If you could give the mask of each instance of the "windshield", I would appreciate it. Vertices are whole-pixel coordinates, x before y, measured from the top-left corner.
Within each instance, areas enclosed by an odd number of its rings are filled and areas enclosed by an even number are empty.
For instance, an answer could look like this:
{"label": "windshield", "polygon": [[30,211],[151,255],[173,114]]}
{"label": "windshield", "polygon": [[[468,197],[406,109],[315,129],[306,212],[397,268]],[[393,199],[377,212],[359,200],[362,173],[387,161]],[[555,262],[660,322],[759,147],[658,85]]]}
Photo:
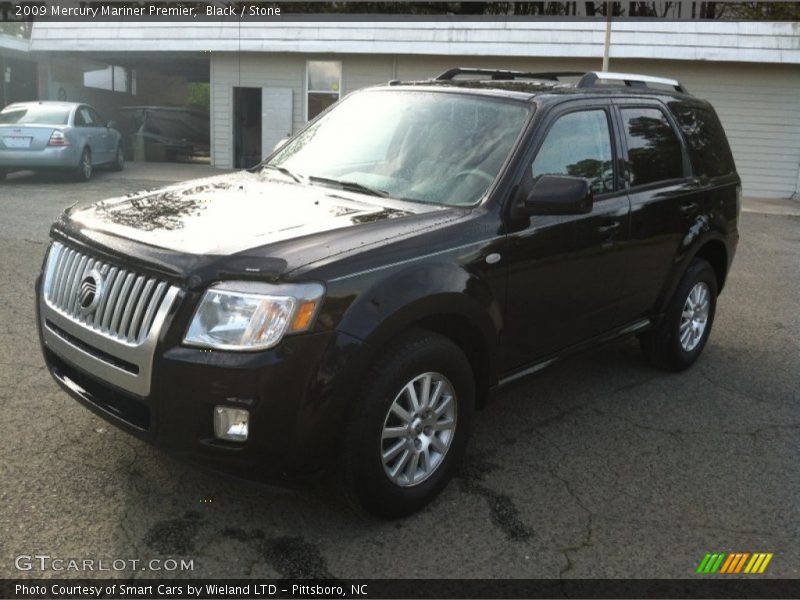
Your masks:
{"label": "windshield", "polygon": [[296,176],[321,185],[338,183],[348,189],[408,200],[451,205],[472,205],[479,201],[498,174],[526,121],[530,107],[517,102],[452,93],[389,91],[376,91],[357,93],[343,100],[328,113],[280,150],[264,169]]}
{"label": "windshield", "polygon": [[67,125],[70,111],[69,108],[49,106],[45,105],[24,105],[22,106],[11,106],[6,108],[0,112],[0,124],[33,124],[56,125]]}

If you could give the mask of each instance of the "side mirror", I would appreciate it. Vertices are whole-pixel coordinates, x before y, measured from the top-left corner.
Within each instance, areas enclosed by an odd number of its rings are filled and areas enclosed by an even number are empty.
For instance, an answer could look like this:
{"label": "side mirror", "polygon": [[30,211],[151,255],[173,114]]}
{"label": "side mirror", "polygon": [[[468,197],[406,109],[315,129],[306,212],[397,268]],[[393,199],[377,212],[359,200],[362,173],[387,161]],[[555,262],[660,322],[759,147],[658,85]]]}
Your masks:
{"label": "side mirror", "polygon": [[524,201],[522,208],[527,215],[567,215],[586,214],[592,211],[593,203],[593,193],[589,181],[584,178],[567,176],[545,175],[538,179]]}
{"label": "side mirror", "polygon": [[289,138],[283,138],[276,143],[272,150],[273,153],[280,149],[283,146],[289,141]]}
{"label": "side mirror", "polygon": [[110,120],[106,122],[106,127],[109,129],[117,129],[117,124],[115,121],[111,120]]}

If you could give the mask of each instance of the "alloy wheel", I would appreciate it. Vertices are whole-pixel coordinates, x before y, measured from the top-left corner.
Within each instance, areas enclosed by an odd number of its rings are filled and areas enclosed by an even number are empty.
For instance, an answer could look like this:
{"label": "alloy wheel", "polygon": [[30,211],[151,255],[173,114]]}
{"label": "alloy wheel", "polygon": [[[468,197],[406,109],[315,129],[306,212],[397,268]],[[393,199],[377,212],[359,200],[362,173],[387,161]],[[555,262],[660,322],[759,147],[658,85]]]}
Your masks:
{"label": "alloy wheel", "polygon": [[88,180],[91,176],[92,170],[91,157],[88,152],[84,152],[82,159],[82,167],[84,178]]}
{"label": "alloy wheel", "polygon": [[457,399],[452,384],[444,375],[432,371],[417,376],[405,384],[392,403],[384,421],[381,443],[381,456],[385,473],[393,483],[401,487],[409,487],[417,485],[429,478],[443,463],[454,437],[457,417]]}
{"label": "alloy wheel", "polygon": [[700,281],[693,286],[688,295],[682,311],[679,332],[680,344],[684,351],[691,352],[696,348],[702,339],[707,326],[710,309],[710,288],[705,282]]}

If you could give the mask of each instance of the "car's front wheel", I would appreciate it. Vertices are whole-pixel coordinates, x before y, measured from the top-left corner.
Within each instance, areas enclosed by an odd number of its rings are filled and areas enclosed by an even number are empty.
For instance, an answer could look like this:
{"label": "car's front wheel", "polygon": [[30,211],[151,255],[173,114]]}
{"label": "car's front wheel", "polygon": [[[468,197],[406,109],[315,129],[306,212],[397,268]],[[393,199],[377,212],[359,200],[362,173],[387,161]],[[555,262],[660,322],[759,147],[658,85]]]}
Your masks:
{"label": "car's front wheel", "polygon": [[78,165],[75,169],[73,175],[75,180],[81,182],[85,182],[91,179],[93,172],[93,166],[90,148],[84,148]]}
{"label": "car's front wheel", "polygon": [[125,165],[125,158],[123,146],[119,144],[116,151],[115,158],[111,165],[111,170],[119,172],[123,170]]}
{"label": "car's front wheel", "polygon": [[412,330],[402,336],[379,357],[368,372],[346,428],[342,465],[346,491],[351,500],[374,515],[395,518],[415,512],[431,501],[445,486],[454,473],[464,454],[471,427],[475,393],[475,383],[469,362],[460,348],[447,338],[425,330]]}
{"label": "car's front wheel", "polygon": [[718,292],[715,272],[709,263],[702,259],[695,259],[688,268],[665,312],[663,319],[656,328],[642,335],[640,340],[643,353],[650,363],[660,368],[673,371],[681,371],[692,365],[698,358],[708,340],[714,319]]}

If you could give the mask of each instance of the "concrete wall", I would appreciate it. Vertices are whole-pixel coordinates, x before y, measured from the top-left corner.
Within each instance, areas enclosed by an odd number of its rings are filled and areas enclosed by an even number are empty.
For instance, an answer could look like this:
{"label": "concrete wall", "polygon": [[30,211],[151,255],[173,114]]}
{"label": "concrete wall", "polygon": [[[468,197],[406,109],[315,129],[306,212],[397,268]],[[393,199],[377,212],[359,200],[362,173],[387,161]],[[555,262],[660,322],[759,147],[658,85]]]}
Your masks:
{"label": "concrete wall", "polygon": [[[710,100],[714,104],[726,129],[747,196],[790,197],[797,192],[800,170],[800,66],[794,65],[613,59],[610,70],[668,76],[681,80],[694,95]],[[588,70],[601,68],[599,60],[387,55],[368,56],[360,54],[331,55],[264,53],[213,53],[211,61],[212,105],[212,161],[216,166],[230,168],[232,152],[232,90],[234,86],[273,87],[288,87],[293,89],[293,134],[306,123],[305,66],[307,60],[333,59],[342,61],[342,92],[346,94],[362,87],[384,83],[392,79],[426,79],[454,66],[469,66],[532,70]]]}

